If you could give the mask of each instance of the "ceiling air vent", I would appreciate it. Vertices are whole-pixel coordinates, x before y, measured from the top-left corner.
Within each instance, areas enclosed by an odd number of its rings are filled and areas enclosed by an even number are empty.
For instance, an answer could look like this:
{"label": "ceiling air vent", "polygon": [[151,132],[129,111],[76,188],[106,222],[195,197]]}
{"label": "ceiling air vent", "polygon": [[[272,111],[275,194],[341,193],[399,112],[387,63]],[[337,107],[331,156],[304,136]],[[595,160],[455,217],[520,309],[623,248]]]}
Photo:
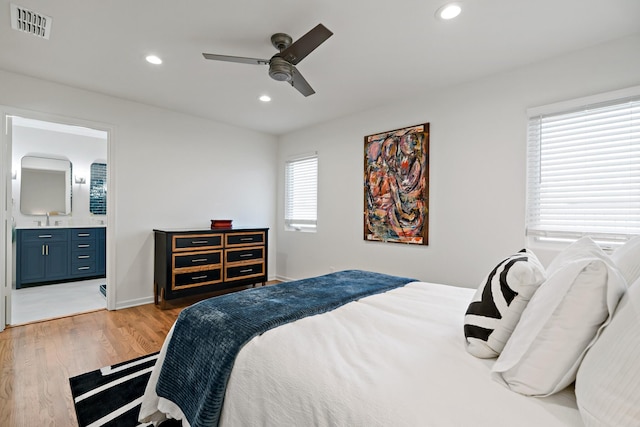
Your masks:
{"label": "ceiling air vent", "polygon": [[52,18],[50,17],[16,5],[11,3],[11,25],[12,29],[22,31],[45,39],[49,39],[51,28]]}

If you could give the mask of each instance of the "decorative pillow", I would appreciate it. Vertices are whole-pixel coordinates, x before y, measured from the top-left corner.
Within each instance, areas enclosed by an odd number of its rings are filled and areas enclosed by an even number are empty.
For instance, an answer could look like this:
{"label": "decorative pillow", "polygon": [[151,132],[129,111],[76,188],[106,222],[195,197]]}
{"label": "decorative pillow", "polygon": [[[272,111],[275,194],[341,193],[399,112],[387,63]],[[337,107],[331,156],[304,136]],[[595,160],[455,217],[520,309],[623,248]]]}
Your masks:
{"label": "decorative pillow", "polygon": [[611,258],[624,276],[629,285],[635,282],[640,276],[640,236],[636,236],[614,251]]}
{"label": "decorative pillow", "polygon": [[497,357],[503,349],[529,300],[536,290],[545,279],[545,270],[533,252],[524,249],[500,262],[481,283],[472,300],[465,314],[464,329],[468,352],[480,358],[488,358]]}
{"label": "decorative pillow", "polygon": [[640,279],[637,279],[622,298],[609,324],[590,350],[586,354],[582,363],[578,369],[575,388],[577,403],[585,426],[628,426],[637,425],[640,421],[640,327]]}
{"label": "decorative pillow", "polygon": [[577,369],[589,347],[593,344],[602,328],[607,324],[620,298],[626,289],[625,280],[609,258],[589,237],[579,240],[560,253],[552,262],[547,270],[548,279],[539,288],[530,301],[506,346],[493,367],[492,376],[512,390],[525,395],[546,396],[559,391],[574,381]]}

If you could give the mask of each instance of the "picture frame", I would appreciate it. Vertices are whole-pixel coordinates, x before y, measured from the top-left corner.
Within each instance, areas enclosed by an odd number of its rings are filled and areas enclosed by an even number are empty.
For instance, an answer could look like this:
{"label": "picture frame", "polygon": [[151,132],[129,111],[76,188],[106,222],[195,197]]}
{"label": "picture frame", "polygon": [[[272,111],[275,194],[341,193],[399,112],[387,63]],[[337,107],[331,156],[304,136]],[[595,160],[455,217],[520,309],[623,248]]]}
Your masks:
{"label": "picture frame", "polygon": [[428,245],[429,217],[429,122],[365,136],[364,141],[364,240],[417,245]]}

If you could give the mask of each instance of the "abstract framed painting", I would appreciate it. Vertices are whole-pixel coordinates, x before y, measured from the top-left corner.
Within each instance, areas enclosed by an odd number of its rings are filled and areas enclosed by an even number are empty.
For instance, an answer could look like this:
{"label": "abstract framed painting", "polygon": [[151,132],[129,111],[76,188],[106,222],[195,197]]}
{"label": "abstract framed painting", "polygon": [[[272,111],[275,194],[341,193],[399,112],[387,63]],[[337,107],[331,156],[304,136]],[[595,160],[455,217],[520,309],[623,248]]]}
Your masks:
{"label": "abstract framed painting", "polygon": [[421,245],[428,245],[429,165],[429,123],[417,125],[370,135],[364,137],[364,240],[375,241]]}

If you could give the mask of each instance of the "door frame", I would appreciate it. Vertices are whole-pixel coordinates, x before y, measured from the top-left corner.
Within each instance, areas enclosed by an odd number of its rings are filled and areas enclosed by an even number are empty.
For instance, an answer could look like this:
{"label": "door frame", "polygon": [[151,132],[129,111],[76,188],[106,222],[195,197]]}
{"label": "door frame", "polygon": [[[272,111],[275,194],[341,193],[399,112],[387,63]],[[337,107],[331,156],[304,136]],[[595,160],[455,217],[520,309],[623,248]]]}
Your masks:
{"label": "door frame", "polygon": [[115,234],[116,229],[115,210],[116,175],[114,166],[115,150],[114,137],[115,129],[113,125],[93,121],[47,113],[21,109],[8,106],[0,105],[0,121],[2,128],[0,135],[0,199],[2,203],[0,211],[0,245],[4,250],[5,255],[0,261],[0,332],[8,325],[11,313],[11,295],[13,275],[13,264],[14,260],[12,238],[13,229],[12,222],[13,205],[12,196],[12,153],[13,149],[11,116],[18,116],[31,119],[87,128],[103,131],[107,133],[107,196],[106,233],[107,237],[106,258],[106,281],[107,285],[106,306],[107,310],[116,310]]}

